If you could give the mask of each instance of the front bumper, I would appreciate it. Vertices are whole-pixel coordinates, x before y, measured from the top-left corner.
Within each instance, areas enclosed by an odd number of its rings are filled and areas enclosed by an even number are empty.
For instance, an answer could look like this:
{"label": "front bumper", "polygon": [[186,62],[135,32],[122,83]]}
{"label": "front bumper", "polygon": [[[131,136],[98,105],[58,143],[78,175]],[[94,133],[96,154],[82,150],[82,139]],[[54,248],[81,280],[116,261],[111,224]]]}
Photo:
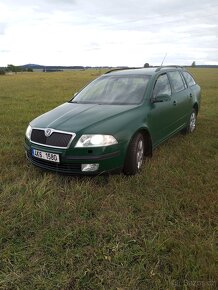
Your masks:
{"label": "front bumper", "polygon": [[[100,148],[92,148],[94,149],[86,148],[62,149],[55,148],[51,148],[34,144],[30,142],[26,141],[25,145],[26,155],[29,161],[34,165],[43,169],[56,172],[70,174],[83,174],[85,175],[90,174],[94,175],[102,173],[120,169],[123,167],[124,157],[118,145]],[[59,154],[60,158],[60,163],[57,163],[37,158],[32,155],[32,148],[46,152]],[[82,164],[95,164],[99,164],[98,170],[94,171],[86,172],[82,171]]]}

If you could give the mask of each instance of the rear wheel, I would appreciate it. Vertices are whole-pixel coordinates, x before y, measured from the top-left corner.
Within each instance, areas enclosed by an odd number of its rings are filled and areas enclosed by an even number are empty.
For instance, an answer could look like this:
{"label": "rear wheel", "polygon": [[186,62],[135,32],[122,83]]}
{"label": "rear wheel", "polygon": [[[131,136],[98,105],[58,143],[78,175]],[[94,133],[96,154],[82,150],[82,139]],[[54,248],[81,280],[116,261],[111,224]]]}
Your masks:
{"label": "rear wheel", "polygon": [[144,138],[142,134],[141,133],[137,133],[133,138],[129,145],[126,156],[124,168],[123,170],[124,174],[129,175],[135,175],[141,168],[143,164],[145,145]]}
{"label": "rear wheel", "polygon": [[196,122],[197,116],[196,111],[197,110],[193,109],[189,119],[189,122],[187,126],[183,131],[184,133],[189,134],[187,133],[192,133],[196,128]]}

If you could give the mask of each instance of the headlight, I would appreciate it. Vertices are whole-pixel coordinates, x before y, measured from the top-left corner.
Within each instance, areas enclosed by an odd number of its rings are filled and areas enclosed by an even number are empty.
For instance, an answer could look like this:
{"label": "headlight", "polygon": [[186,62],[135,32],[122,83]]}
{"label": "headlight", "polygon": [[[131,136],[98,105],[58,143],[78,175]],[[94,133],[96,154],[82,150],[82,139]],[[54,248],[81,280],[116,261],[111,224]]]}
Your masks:
{"label": "headlight", "polygon": [[27,139],[31,140],[30,139],[32,131],[32,127],[29,125],[26,130],[26,135]]}
{"label": "headlight", "polygon": [[94,135],[82,135],[78,141],[75,147],[81,148],[84,147],[96,147],[109,146],[118,143],[116,139],[112,136],[110,135],[104,135],[96,134]]}

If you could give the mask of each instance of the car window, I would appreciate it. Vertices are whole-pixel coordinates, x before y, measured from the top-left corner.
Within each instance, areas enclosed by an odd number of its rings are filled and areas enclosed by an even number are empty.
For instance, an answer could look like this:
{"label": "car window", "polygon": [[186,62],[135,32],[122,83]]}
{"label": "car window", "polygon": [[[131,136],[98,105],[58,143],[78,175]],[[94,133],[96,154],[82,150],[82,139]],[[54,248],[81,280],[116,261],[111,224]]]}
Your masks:
{"label": "car window", "polygon": [[172,86],[174,91],[177,92],[181,91],[185,89],[185,86],[181,76],[179,72],[177,71],[173,71],[175,72],[170,72],[168,73],[170,77]]}
{"label": "car window", "polygon": [[192,86],[196,84],[195,80],[193,78],[188,72],[183,72],[183,75],[188,85],[188,86]]}
{"label": "car window", "polygon": [[188,86],[185,79],[183,74],[181,73],[179,74],[181,75],[185,88],[188,88]]}
{"label": "car window", "polygon": [[113,104],[138,104],[142,101],[150,76],[146,75],[120,75],[118,76],[104,76],[94,81],[82,90],[71,102],[84,103]]}
{"label": "car window", "polygon": [[161,74],[163,75],[159,76],[155,84],[154,90],[153,94],[155,98],[156,96],[164,94],[171,95],[171,88],[167,74]]}
{"label": "car window", "polygon": [[96,86],[91,86],[89,92],[86,96],[87,99],[93,98],[91,96],[95,97],[95,99],[99,99],[104,92],[105,90],[105,85],[104,81],[100,81],[102,80],[98,81],[98,85]]}

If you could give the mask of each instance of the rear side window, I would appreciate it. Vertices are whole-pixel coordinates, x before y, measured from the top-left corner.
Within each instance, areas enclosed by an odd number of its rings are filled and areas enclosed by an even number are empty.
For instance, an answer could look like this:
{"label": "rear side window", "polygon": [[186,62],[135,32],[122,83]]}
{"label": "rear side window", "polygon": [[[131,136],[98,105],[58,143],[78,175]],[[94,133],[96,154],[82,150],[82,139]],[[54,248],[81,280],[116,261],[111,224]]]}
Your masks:
{"label": "rear side window", "polygon": [[155,84],[154,91],[154,97],[160,95],[164,94],[171,95],[171,89],[169,81],[167,74],[162,74],[164,75],[159,76]]}
{"label": "rear side window", "polygon": [[179,72],[177,71],[173,71],[175,72],[170,72],[168,73],[170,77],[172,86],[174,91],[177,92],[181,91],[185,89],[185,86],[181,76]]}
{"label": "rear side window", "polygon": [[188,85],[188,86],[192,86],[196,84],[196,83],[192,76],[187,72],[183,72],[184,77]]}

